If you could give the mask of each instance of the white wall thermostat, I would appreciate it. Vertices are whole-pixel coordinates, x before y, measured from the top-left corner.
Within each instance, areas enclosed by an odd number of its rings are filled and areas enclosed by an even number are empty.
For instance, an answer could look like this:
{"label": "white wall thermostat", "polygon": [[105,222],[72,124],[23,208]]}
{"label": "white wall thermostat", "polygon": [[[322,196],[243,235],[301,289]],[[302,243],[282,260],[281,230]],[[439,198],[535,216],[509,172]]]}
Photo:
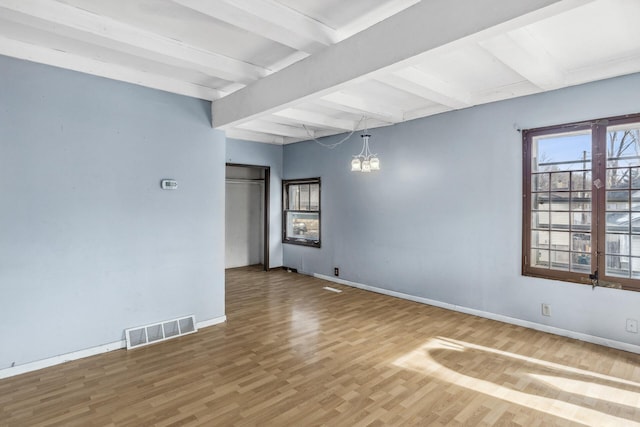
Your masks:
{"label": "white wall thermostat", "polygon": [[161,181],[161,188],[165,190],[174,190],[178,188],[178,184],[176,180],[168,179],[164,179],[162,180]]}

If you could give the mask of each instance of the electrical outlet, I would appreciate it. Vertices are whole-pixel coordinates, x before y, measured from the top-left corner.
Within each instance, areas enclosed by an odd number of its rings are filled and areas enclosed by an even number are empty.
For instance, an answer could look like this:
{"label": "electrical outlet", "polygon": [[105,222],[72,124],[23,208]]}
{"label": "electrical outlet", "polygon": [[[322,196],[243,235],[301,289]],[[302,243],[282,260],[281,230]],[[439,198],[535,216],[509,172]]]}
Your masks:
{"label": "electrical outlet", "polygon": [[338,267],[334,267],[334,276],[338,277],[339,275],[339,269]]}
{"label": "electrical outlet", "polygon": [[543,303],[541,307],[542,309],[542,315],[545,316],[551,316],[551,311],[550,306],[549,304],[545,304]]}
{"label": "electrical outlet", "polygon": [[630,333],[638,333],[638,321],[635,319],[627,319],[626,322],[626,331]]}

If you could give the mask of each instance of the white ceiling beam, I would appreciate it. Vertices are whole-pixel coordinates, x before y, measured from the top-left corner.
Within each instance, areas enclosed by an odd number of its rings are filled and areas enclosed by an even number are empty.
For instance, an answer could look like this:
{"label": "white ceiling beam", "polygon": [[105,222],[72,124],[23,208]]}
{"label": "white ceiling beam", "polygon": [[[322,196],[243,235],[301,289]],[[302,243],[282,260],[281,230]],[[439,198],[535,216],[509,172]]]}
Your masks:
{"label": "white ceiling beam", "polygon": [[280,3],[274,0],[223,0],[242,10],[247,13],[259,16],[264,20],[278,26],[280,26],[300,37],[308,37],[315,41],[324,45],[330,45],[339,41],[337,33],[334,29],[326,25]]}
{"label": "white ceiling beam", "polygon": [[523,96],[540,93],[542,90],[527,80],[521,80],[521,81],[510,83],[502,86],[486,88],[483,90],[474,93],[474,99],[478,105]]}
{"label": "white ceiling beam", "polygon": [[455,109],[464,108],[473,105],[471,93],[458,85],[443,80],[414,67],[409,67],[398,71],[394,74],[403,79],[420,87],[422,93],[435,102]]}
{"label": "white ceiling beam", "polygon": [[343,111],[362,115],[389,123],[398,123],[404,121],[404,114],[402,110],[396,107],[369,102],[361,98],[339,91],[334,93],[326,95],[319,100],[324,101],[323,105]]}
{"label": "white ceiling beam", "polygon": [[279,60],[275,63],[269,64],[269,68],[272,72],[276,72],[289,66],[296,62],[297,62],[309,56],[309,54],[305,52],[301,51],[296,51],[291,54]]}
{"label": "white ceiling beam", "polygon": [[543,90],[550,90],[566,86],[566,75],[557,62],[544,48],[526,28],[522,28],[479,42],[479,45],[507,66]]}
{"label": "white ceiling beam", "polygon": [[268,134],[235,128],[236,129],[228,129],[224,132],[227,138],[231,138],[243,140],[253,141],[278,145],[282,145],[287,141],[284,137],[276,135]]}
{"label": "white ceiling beam", "polygon": [[82,56],[45,47],[34,45],[0,36],[0,54],[34,62],[45,64],[121,81],[201,99],[210,100],[216,99],[222,96],[220,92],[212,88],[171,78],[165,76],[138,70],[111,63],[107,63]]}
{"label": "white ceiling beam", "polygon": [[[299,121],[283,117],[281,117],[273,115],[265,115],[260,117],[260,120],[267,121],[271,123],[281,124],[282,125],[299,126],[301,125]],[[307,127],[311,129],[310,125]],[[313,130],[316,132],[317,128]]]}
{"label": "white ceiling beam", "polygon": [[[286,117],[273,115],[260,116],[260,120],[281,125],[285,125],[293,127],[301,127],[302,123],[298,120]],[[341,133],[345,131],[344,129],[324,128],[317,125],[313,125],[308,122],[303,123],[309,131],[315,136],[313,137],[318,137],[319,133],[325,130],[335,133]]]}
{"label": "white ceiling beam", "polygon": [[451,108],[443,105],[433,105],[406,112],[405,117],[407,121],[415,119],[429,116],[442,113],[444,112],[451,111]]}
{"label": "white ceiling beam", "polygon": [[221,93],[221,96],[225,96],[236,91],[237,91],[247,86],[241,83],[231,83],[219,88],[219,89]]}
{"label": "white ceiling beam", "polygon": [[262,120],[253,120],[253,121],[245,123],[237,127],[256,132],[266,133],[276,135],[297,138],[309,139],[315,137],[313,130],[309,129],[308,131],[301,127],[297,127],[275,123]]}
{"label": "white ceiling beam", "polygon": [[214,127],[226,128],[250,120],[259,115],[271,113],[338,90],[348,84],[374,77],[376,73],[389,73],[401,68],[405,68],[419,62],[424,53],[443,48],[452,49],[456,44],[479,40],[535,22],[563,11],[583,5],[591,0],[539,0],[517,1],[491,0],[430,0],[421,2],[343,41],[325,49],[276,73],[270,75],[240,90],[213,103],[212,112]]}
{"label": "white ceiling beam", "polygon": [[[261,1],[193,0],[172,0],[176,3],[237,27],[256,34],[294,49],[309,53],[314,53],[333,43],[335,31],[305,16],[295,12],[277,3]],[[281,21],[286,21],[285,27]],[[315,32],[309,28],[316,28]],[[288,19],[283,19],[285,14]]]}
{"label": "white ceiling beam", "polygon": [[317,126],[323,128],[331,128],[342,131],[351,131],[356,128],[357,123],[353,121],[342,119],[333,118],[322,114],[309,111],[291,108],[287,108],[273,113],[274,116],[282,117],[288,119],[311,126]]}
{"label": "white ceiling beam", "polygon": [[376,24],[408,8],[422,0],[388,0],[372,8],[348,24],[339,28],[338,31],[339,39],[343,40],[354,35],[355,34],[364,30],[372,25]]}
{"label": "white ceiling beam", "polygon": [[[359,109],[354,108],[333,102],[322,99],[316,99],[310,102],[314,105],[326,108],[332,110],[351,114],[359,116],[364,122],[364,117],[373,118],[377,120],[382,120],[382,118],[375,115],[375,113],[366,113]],[[396,123],[387,116],[384,122],[388,124]]]}
{"label": "white ceiling beam", "polygon": [[183,42],[159,35],[92,12],[55,1],[21,0],[0,0],[0,9],[17,13],[4,13],[6,18],[37,28],[39,19],[55,24],[57,34],[73,38],[78,32],[92,35],[96,43],[109,48],[176,66],[190,66],[206,74],[234,82],[249,83],[267,75],[269,71],[261,67],[189,45]]}
{"label": "white ceiling beam", "polygon": [[605,62],[588,65],[568,72],[567,74],[568,84],[575,85],[624,75],[638,72],[640,69],[640,49],[638,49],[621,58],[613,58]]}
{"label": "white ceiling beam", "polygon": [[457,107],[453,107],[460,103],[452,99],[449,96],[438,93],[424,86],[417,84],[394,74],[379,75],[375,79],[380,82],[394,88],[420,97],[430,102],[443,105],[448,104],[447,107],[454,108],[459,108]]}

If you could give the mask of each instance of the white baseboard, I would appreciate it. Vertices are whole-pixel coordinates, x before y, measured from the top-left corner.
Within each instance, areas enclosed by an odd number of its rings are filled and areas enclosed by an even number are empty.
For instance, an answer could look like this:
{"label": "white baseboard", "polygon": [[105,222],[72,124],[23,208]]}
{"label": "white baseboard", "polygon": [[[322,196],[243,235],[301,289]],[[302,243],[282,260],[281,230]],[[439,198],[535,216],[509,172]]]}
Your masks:
{"label": "white baseboard", "polygon": [[0,379],[6,378],[25,373],[49,367],[71,361],[124,348],[126,348],[126,341],[122,340],[94,347],[60,355],[45,359],[24,364],[0,370]]}
{"label": "white baseboard", "polygon": [[559,328],[516,318],[456,305],[403,293],[344,280],[333,277],[320,274],[313,274],[314,277],[336,283],[386,295],[459,312],[528,328],[557,335],[562,336],[629,352],[640,354],[640,346],[605,338]]}
{"label": "white baseboard", "polygon": [[[60,355],[45,359],[3,369],[0,369],[0,379],[8,378],[17,375],[49,367],[75,360],[92,356],[103,353],[126,348],[126,341],[122,340],[94,347]],[[226,322],[226,316],[219,317],[199,322],[196,324],[198,329],[204,328]]]}
{"label": "white baseboard", "polygon": [[207,320],[199,322],[196,323],[198,329],[200,329],[226,322],[227,319],[225,314],[225,316],[222,316]]}

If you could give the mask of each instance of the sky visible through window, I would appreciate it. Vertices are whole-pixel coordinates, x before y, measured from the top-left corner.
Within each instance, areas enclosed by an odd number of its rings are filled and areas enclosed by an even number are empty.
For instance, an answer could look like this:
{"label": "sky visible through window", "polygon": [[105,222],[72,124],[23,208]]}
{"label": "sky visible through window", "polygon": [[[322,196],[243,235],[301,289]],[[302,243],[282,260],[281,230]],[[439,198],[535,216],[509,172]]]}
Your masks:
{"label": "sky visible through window", "polygon": [[[536,141],[537,149],[534,155],[534,162],[544,165],[539,168],[534,164],[534,170],[541,172],[555,170],[571,170],[589,168],[591,167],[590,163],[592,147],[590,133],[585,133],[568,136],[564,135],[540,138]],[[559,162],[571,162],[572,160],[576,163],[555,164]],[[587,161],[585,166],[584,162],[585,157]]]}

